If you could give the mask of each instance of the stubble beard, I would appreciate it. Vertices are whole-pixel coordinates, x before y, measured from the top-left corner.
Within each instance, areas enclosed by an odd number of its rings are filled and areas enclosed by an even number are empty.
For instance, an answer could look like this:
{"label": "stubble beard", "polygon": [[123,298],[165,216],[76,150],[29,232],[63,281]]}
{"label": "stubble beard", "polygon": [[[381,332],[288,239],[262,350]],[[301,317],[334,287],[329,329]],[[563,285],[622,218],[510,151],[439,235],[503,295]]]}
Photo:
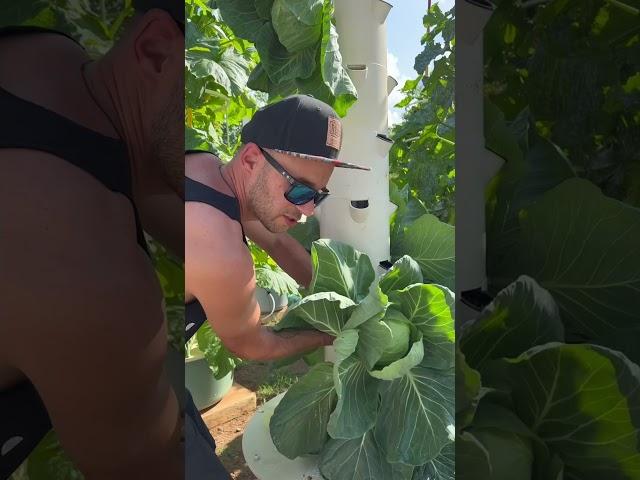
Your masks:
{"label": "stubble beard", "polygon": [[250,190],[248,196],[249,206],[256,218],[272,233],[283,233],[288,229],[286,224],[278,223],[279,215],[274,216],[272,209],[273,204],[271,194],[266,177],[265,172],[261,172],[256,182]]}

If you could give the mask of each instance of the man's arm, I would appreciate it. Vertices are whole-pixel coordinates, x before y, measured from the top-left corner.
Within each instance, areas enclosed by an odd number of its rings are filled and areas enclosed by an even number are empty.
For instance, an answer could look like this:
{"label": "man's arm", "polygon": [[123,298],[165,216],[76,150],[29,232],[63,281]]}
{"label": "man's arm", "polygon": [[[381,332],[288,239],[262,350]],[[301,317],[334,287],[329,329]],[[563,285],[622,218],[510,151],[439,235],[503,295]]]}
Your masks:
{"label": "man's arm", "polygon": [[311,256],[298,241],[286,233],[275,234],[266,229],[258,220],[243,222],[243,227],[245,232],[248,237],[267,252],[282,269],[301,285],[307,288],[311,282],[313,270]]}
{"label": "man's arm", "polygon": [[136,201],[142,224],[145,231],[177,257],[184,260],[184,201],[175,193],[168,190],[163,193],[157,193],[141,195]]}
{"label": "man's arm", "polygon": [[199,204],[188,204],[185,210],[186,240],[185,278],[187,290],[196,297],[205,310],[208,320],[226,347],[241,358],[257,360],[267,360],[289,356],[332,343],[334,337],[314,330],[280,333],[276,333],[261,324],[259,307],[255,298],[255,278],[251,256],[246,247],[239,242],[240,230],[239,226],[211,207]]}
{"label": "man's arm", "polygon": [[133,212],[123,197],[112,194],[88,174],[51,155],[39,152],[5,150],[0,165],[0,177],[4,180],[0,189],[0,220],[7,228],[2,236],[3,283],[0,289],[0,300],[7,315],[0,324],[0,347],[7,362],[24,373],[39,392],[63,447],[88,480],[157,478],[180,479],[184,474],[181,422],[176,396],[170,388],[163,370],[167,339],[161,308],[161,293],[148,259],[136,242]]}

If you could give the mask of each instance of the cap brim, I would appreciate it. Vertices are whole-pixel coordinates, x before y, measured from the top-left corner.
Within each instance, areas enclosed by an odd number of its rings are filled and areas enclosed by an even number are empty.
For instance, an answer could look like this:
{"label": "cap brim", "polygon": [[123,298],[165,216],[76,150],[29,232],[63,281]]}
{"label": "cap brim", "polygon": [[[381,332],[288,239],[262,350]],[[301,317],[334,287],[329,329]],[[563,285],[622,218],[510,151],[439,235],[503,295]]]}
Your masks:
{"label": "cap brim", "polygon": [[355,164],[325,157],[305,154],[277,149],[271,149],[274,151],[288,155],[291,155],[300,158],[319,161],[330,164],[336,167],[341,168],[357,169],[358,170],[370,171],[372,169],[369,167]]}

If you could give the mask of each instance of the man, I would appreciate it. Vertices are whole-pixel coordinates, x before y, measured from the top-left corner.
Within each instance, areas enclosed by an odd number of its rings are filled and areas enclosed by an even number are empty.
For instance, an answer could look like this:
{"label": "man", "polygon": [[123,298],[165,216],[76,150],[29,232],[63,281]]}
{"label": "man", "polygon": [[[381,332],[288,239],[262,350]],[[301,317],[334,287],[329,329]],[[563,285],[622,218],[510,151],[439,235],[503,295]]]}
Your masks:
{"label": "man", "polygon": [[[142,227],[180,256],[183,250],[183,208],[182,117],[184,46],[182,1],[137,1],[137,13],[116,44],[105,56],[92,62],[82,47],[61,33],[26,27],[0,30],[0,230],[0,309],[0,479],[8,478],[52,426],[63,446],[87,480],[126,479],[176,479],[184,477],[180,414],[177,399],[163,370],[167,339],[160,288],[146,249]],[[161,221],[172,216],[174,223]]]}
{"label": "man", "polygon": [[[209,153],[188,154],[185,165],[185,288],[187,337],[191,337],[206,319],[227,348],[241,358],[256,360],[276,359],[331,344],[334,337],[318,331],[274,332],[261,324],[259,307],[255,297],[256,283],[251,255],[243,242],[245,235],[267,251],[277,263],[301,285],[309,286],[312,276],[312,265],[309,253],[294,239],[286,233],[303,215],[312,216],[315,208],[329,193],[326,186],[335,167],[369,169],[337,160],[342,140],[341,124],[334,110],[322,102],[306,95],[295,95],[261,109],[244,127],[241,136],[242,144],[231,162],[225,165]],[[185,417],[187,478],[229,478],[212,452],[216,446],[193,406]]]}

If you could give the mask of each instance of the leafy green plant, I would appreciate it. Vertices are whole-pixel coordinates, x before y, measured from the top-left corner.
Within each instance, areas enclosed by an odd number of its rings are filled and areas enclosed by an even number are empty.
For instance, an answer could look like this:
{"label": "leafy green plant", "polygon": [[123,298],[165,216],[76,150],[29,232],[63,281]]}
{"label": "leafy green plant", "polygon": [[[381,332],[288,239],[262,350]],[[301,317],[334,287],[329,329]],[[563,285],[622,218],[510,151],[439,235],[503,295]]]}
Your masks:
{"label": "leafy green plant", "polygon": [[[612,123],[628,126],[599,130],[604,124],[576,123],[583,145],[580,149],[572,145],[574,130],[566,129],[566,135],[541,128],[543,124],[563,124],[574,115],[553,107],[538,94],[540,83],[550,81],[541,71],[515,72],[536,61],[560,62],[567,69],[565,50],[548,52],[558,39],[553,36],[561,31],[580,57],[598,71],[602,65],[598,62],[612,63],[606,79],[625,82],[634,64],[628,57],[635,46],[614,39],[629,29],[638,31],[625,20],[629,14],[606,2],[588,2],[578,5],[554,1],[543,7],[528,9],[501,4],[487,26],[486,34],[487,82],[485,120],[486,146],[506,161],[487,189],[486,217],[487,243],[487,270],[490,289],[495,294],[523,274],[533,278],[552,295],[559,306],[568,341],[595,343],[622,351],[638,363],[640,359],[633,345],[640,340],[636,294],[640,284],[640,253],[635,245],[640,229],[640,211],[632,202],[621,202],[622,190],[613,189],[593,177],[583,168],[601,148],[592,145],[596,136],[609,147],[624,141],[634,129],[632,91],[624,108],[601,112]],[[569,87],[563,83],[547,87],[545,97],[556,98],[566,95],[565,104],[579,101],[572,95],[584,87],[582,80]],[[607,110],[596,94],[583,108],[595,109],[588,115]],[[600,57],[601,42],[612,42],[606,60]],[[590,53],[578,48],[586,42],[594,43]],[[500,92],[495,89],[496,76],[502,76]],[[535,52],[531,50],[536,35],[540,37]],[[517,74],[523,80],[515,82],[510,75]],[[581,98],[588,97],[589,89],[581,91]],[[576,78],[577,71],[562,71]],[[631,186],[638,182],[627,176]],[[605,21],[604,12],[612,15]],[[505,36],[508,24],[511,35]],[[543,58],[538,50],[549,54]]]}
{"label": "leafy green plant", "polygon": [[425,47],[416,57],[414,67],[418,76],[406,82],[402,89],[405,97],[395,106],[405,108],[402,122],[394,126],[390,134],[394,142],[389,154],[391,189],[406,191],[406,195],[419,198],[423,203],[427,211],[446,223],[455,224],[455,105],[454,101],[455,61],[455,39],[454,34],[455,8],[443,13],[437,4],[433,4],[422,19],[426,32],[420,41]]}
{"label": "leafy green plant", "polygon": [[295,93],[308,93],[332,106],[340,116],[344,116],[357,97],[357,92],[342,63],[338,45],[338,35],[332,22],[333,5],[331,0],[230,0],[216,2],[224,20],[237,36],[253,42],[259,54],[260,63],[252,70],[248,83],[250,88],[268,93],[270,101]]}
{"label": "leafy green plant", "polygon": [[279,451],[290,459],[305,454],[319,454],[320,471],[329,480],[376,478],[417,479],[429,474],[438,479],[453,479],[453,447],[454,329],[447,291],[438,285],[424,284],[420,267],[411,257],[404,256],[382,277],[376,280],[373,266],[367,256],[342,243],[329,240],[320,240],[313,243],[312,254],[314,273],[308,296],[291,308],[275,329],[315,328],[335,336],[335,363],[319,362],[285,394],[270,420],[271,437]]}
{"label": "leafy green plant", "polygon": [[493,302],[459,334],[456,426],[460,471],[472,471],[474,479],[599,479],[636,479],[640,470],[640,448],[637,441],[640,430],[640,372],[637,348],[640,332],[635,295],[640,287],[640,256],[635,239],[640,232],[640,212],[631,194],[637,181],[632,174],[637,153],[633,138],[638,132],[633,91],[625,88],[637,69],[637,22],[627,18],[634,6],[620,2],[587,1],[578,3],[555,0],[547,2],[500,3],[485,29],[485,145],[506,161],[486,191],[487,273]]}
{"label": "leafy green plant", "polygon": [[209,6],[210,2],[186,0],[185,5],[187,22],[185,29],[185,148],[214,151],[224,161],[230,160],[240,144],[239,135],[243,120],[251,117],[256,109],[265,103],[264,95],[252,91],[247,86],[250,71],[254,68],[258,60],[258,54],[252,43],[236,36],[226,23],[222,21],[219,10]]}
{"label": "leafy green plant", "polygon": [[219,380],[225,377],[228,373],[233,371],[236,367],[242,363],[242,360],[234,355],[225,348],[220,339],[213,331],[208,322],[205,322],[187,344],[185,355],[187,359],[192,358],[204,357],[215,379]]}
{"label": "leafy green plant", "polygon": [[594,183],[608,196],[638,207],[640,203],[640,133],[640,86],[639,82],[640,60],[639,26],[640,4],[637,0],[613,1],[595,0],[571,2],[555,0],[546,2],[501,2],[485,27],[485,97],[503,113],[506,122],[514,122],[524,112],[536,134],[556,145],[567,159],[576,175]]}
{"label": "leafy green plant", "polygon": [[266,252],[253,242],[249,242],[251,255],[253,259],[257,285],[267,290],[273,291],[278,294],[291,295],[299,295],[297,282],[286,273],[279,266]]}
{"label": "leafy green plant", "polygon": [[640,467],[640,450],[636,440],[640,431],[640,368],[620,352],[592,344],[567,344],[561,312],[552,295],[530,277],[522,276],[500,292],[476,320],[466,325],[459,337],[460,352],[457,359],[456,449],[461,462],[458,471],[472,471],[475,480],[574,478],[587,480],[603,478],[635,480]]}

